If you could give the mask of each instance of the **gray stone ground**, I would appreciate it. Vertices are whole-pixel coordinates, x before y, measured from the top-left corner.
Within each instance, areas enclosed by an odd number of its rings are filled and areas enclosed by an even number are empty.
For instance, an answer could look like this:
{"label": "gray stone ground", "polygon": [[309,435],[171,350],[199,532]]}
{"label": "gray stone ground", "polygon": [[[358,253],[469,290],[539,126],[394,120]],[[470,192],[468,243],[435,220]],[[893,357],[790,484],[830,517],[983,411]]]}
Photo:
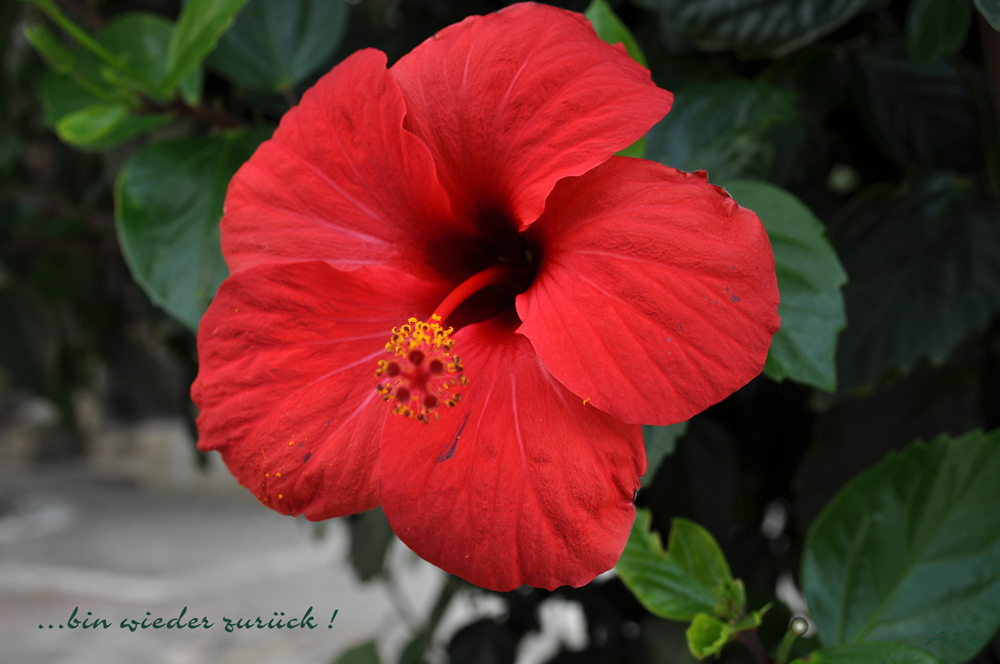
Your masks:
{"label": "gray stone ground", "polygon": [[[196,470],[192,444],[180,421],[158,420],[127,426],[87,418],[87,403],[80,404],[88,442],[88,457],[70,465],[37,464],[28,459],[56,415],[44,402],[28,400],[0,422],[0,664],[328,664],[346,647],[375,638],[385,662],[394,662],[411,634],[402,615],[418,620],[426,615],[446,577],[396,541],[389,559],[405,605],[399,608],[380,581],[361,585],[346,564],[348,537],[345,524],[333,520],[319,539],[313,523],[280,515],[262,506],[231,477],[219,459],[212,457],[208,473]],[[518,664],[536,664],[549,658],[562,645],[578,650],[586,643],[584,618],[578,604],[549,601],[542,605],[543,632],[523,641],[519,650]],[[445,616],[437,636],[443,644],[456,629],[483,615],[498,615],[503,605],[496,597],[460,594]],[[223,617],[271,620],[275,611],[298,617],[311,605],[316,628],[225,631]],[[185,619],[207,617],[214,625],[208,629],[121,629],[121,621],[176,617],[187,606]],[[78,607],[77,617],[110,621],[109,629],[67,628],[71,612]],[[440,643],[431,653],[433,661],[445,661]]]}
{"label": "gray stone ground", "polygon": [[[359,584],[346,565],[347,532],[342,523],[333,522],[319,540],[313,523],[280,515],[263,507],[216,463],[207,475],[195,470],[190,445],[179,422],[165,421],[103,431],[89,458],[73,465],[39,466],[17,458],[17,452],[31,447],[34,421],[30,412],[0,433],[0,540],[0,661],[4,664],[182,664],[207,662],[261,664],[328,663],[345,647],[376,636],[385,656],[397,652],[409,633],[380,583]],[[403,592],[422,615],[443,581],[443,574],[396,543],[393,560]],[[317,628],[225,631],[222,616],[272,619],[276,610],[292,618],[312,606]],[[214,627],[191,630],[120,629],[121,619],[175,618],[185,605],[188,617],[207,616]],[[104,618],[112,623],[111,629],[69,629],[66,625],[73,608],[79,607],[78,617]]]}

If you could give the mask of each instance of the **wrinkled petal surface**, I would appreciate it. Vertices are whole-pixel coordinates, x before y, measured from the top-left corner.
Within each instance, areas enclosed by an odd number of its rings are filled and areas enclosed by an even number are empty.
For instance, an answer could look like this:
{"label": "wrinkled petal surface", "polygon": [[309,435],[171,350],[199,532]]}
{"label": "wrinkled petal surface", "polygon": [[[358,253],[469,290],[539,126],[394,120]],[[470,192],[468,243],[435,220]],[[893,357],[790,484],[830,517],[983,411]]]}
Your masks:
{"label": "wrinkled petal surface", "polygon": [[670,109],[672,94],[655,86],[647,70],[632,60],[621,45],[606,45],[582,15],[544,5],[521,3],[486,16],[474,16],[441,31],[399,60],[391,70],[407,102],[406,126],[429,146],[457,217],[472,221],[498,214],[525,228],[538,218],[557,179],[582,174],[643,136]]}
{"label": "wrinkled petal surface", "polygon": [[191,394],[199,410],[200,450],[219,450],[233,475],[268,506],[280,512],[319,520],[371,509],[379,504],[379,440],[387,405],[377,396],[375,370],[392,329],[411,316],[427,316],[442,296],[441,287],[388,268],[367,267],[348,272],[338,271],[322,261],[291,264],[272,264],[240,272],[225,281],[201,322],[198,343],[200,370]]}
{"label": "wrinkled petal surface", "polygon": [[640,427],[624,424],[576,398],[544,369],[527,339],[514,333],[518,320],[511,314],[460,329],[454,336],[470,382],[457,406],[442,411],[440,420],[424,424],[390,414],[386,419],[381,456],[383,508],[395,533],[422,558],[477,585],[505,592],[524,584],[551,589],[561,585],[581,586],[617,563],[634,519],[633,497],[646,466]]}
{"label": "wrinkled petal surface", "polygon": [[304,94],[300,104],[284,115],[276,132],[235,175],[229,186],[221,228],[223,252],[232,273],[266,262],[320,259],[345,270],[373,264],[389,265],[416,275],[436,274],[435,264],[450,264],[449,260],[435,260],[433,254],[461,256],[475,250],[456,229],[445,192],[439,185],[430,153],[420,141],[402,127],[405,108],[399,88],[385,68],[385,54],[371,49],[357,52],[332,69]]}
{"label": "wrinkled petal surface", "polygon": [[530,230],[542,247],[541,268],[531,288],[517,297],[517,311],[524,324],[517,331],[529,338],[547,369],[574,393],[625,422],[662,425],[683,421],[729,395],[762,371],[773,334],[779,328],[777,287],[773,256],[765,230],[755,214],[738,206],[723,190],[708,183],[704,172],[684,173],[653,162],[616,157],[583,176],[560,181],[549,198],[545,214]]}

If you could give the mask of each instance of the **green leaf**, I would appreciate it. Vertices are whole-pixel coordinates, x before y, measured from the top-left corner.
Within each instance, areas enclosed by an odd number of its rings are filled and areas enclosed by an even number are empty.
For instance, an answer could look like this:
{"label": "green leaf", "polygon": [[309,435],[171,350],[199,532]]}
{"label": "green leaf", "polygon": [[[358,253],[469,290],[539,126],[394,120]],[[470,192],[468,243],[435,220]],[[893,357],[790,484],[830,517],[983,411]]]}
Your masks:
{"label": "green leaf", "polygon": [[167,52],[167,75],[165,81],[165,88],[172,89],[191,72],[195,70],[215,47],[219,39],[232,24],[236,15],[246,4],[248,0],[189,0],[183,9],[173,32]]}
{"label": "green leaf", "polygon": [[841,392],[868,384],[895,370],[907,370],[922,357],[940,364],[966,335],[985,326],[1000,308],[1000,224],[996,224],[998,206],[963,178],[941,173],[924,176],[897,191],[876,190],[864,193],[841,213],[842,222],[834,224],[834,242],[850,280],[844,290],[848,323],[840,338],[837,357],[837,371]]}
{"label": "green leaf", "polygon": [[[147,92],[160,101],[169,101],[177,84],[168,81],[167,56],[174,30],[172,22],[158,15],[144,12],[130,12],[117,17],[106,26],[97,37],[98,42],[123,59],[129,70],[139,76]],[[200,67],[194,67],[179,83],[182,94],[187,100],[196,99],[200,96],[202,72]]]}
{"label": "green leaf", "polygon": [[[592,0],[584,14],[592,24],[599,37],[604,41],[610,44],[622,43],[630,57],[644,67],[649,66],[645,56],[631,32],[605,0]],[[637,158],[644,158],[646,146],[646,138],[642,137],[630,146],[616,153],[616,155]]]}
{"label": "green leaf", "polygon": [[128,112],[128,106],[122,102],[105,99],[94,94],[70,78],[50,71],[43,74],[39,88],[39,95],[46,113],[46,121],[56,132],[62,140],[81,150],[97,152],[102,151],[163,125],[171,120],[167,114],[133,115]]}
{"label": "green leaf", "polygon": [[62,118],[56,126],[57,133],[62,140],[71,144],[90,145],[102,140],[129,116],[129,107],[123,104],[100,104],[86,107]]}
{"label": "green leaf", "polygon": [[616,153],[616,156],[620,156],[636,158],[644,158],[646,149],[646,137],[643,136],[630,146],[621,150]]}
{"label": "green leaf", "polygon": [[352,567],[360,580],[366,582],[378,576],[382,571],[387,551],[395,536],[381,507],[373,509],[350,517],[351,544],[349,556]]}
{"label": "green leaf", "polygon": [[133,156],[120,172],[116,185],[116,222],[120,243],[133,275],[152,300],[196,332],[199,321],[219,285],[229,275],[220,250],[219,222],[227,186],[232,176],[266,136],[266,131],[258,130],[211,137],[190,137],[168,140],[148,146]]}
{"label": "green leaf", "polygon": [[963,45],[971,23],[972,13],[972,5],[970,0],[915,0],[909,7],[906,22],[906,28],[909,52],[914,61],[923,64],[930,64],[941,58],[956,53]]}
{"label": "green leaf", "polygon": [[695,523],[684,519],[673,519],[668,549],[664,552],[659,535],[650,531],[652,517],[649,510],[638,509],[628,542],[615,569],[625,584],[643,605],[655,615],[674,620],[692,620],[697,613],[712,613],[716,605],[723,596],[722,583],[733,580],[727,563],[717,543],[708,531]]}
{"label": "green leaf", "polygon": [[730,626],[723,622],[705,613],[700,613],[695,616],[686,632],[689,648],[692,654],[699,660],[718,653],[728,641],[731,634]]}
{"label": "green leaf", "polygon": [[43,24],[25,26],[24,33],[29,42],[42,57],[51,69],[62,74],[67,74],[74,70],[74,56]]}
{"label": "green leaf", "polygon": [[816,520],[807,536],[802,565],[802,586],[822,643],[827,646],[878,641],[896,641],[922,650],[949,664],[968,661],[980,647],[970,640],[947,643],[935,639],[935,634],[968,631],[985,641],[1000,625],[1000,486],[1000,430],[987,435],[976,430],[959,438],[940,437],[929,443],[915,442],[902,453],[892,453],[844,487]]}
{"label": "green leaf", "polygon": [[646,58],[631,32],[605,0],[592,0],[584,14],[593,25],[599,37],[604,41],[610,44],[622,43],[631,57],[641,65],[648,68],[648,64]]}
{"label": "green leaf", "polygon": [[774,125],[794,120],[797,116],[795,93],[775,88],[764,82],[735,79],[716,83],[702,83],[687,87],[676,94],[671,112],[647,133],[646,158],[683,170],[692,171],[706,169],[713,182],[746,177],[765,177],[773,160],[775,149],[768,133]]}
{"label": "green leaf", "polygon": [[[40,88],[40,96],[46,111],[47,122],[64,141],[83,151],[101,151],[147,132],[168,122],[171,116],[165,114],[135,114],[134,109],[140,104],[133,91],[138,91],[162,102],[169,100],[173,90],[165,87],[166,70],[165,65],[166,51],[173,29],[170,21],[151,13],[133,12],[117,16],[95,38],[96,43],[114,53],[127,67],[132,77],[124,77],[95,59],[92,55],[79,49],[70,54],[71,60],[69,71],[63,66],[43,76]],[[199,98],[201,85],[201,71],[198,67],[181,82],[181,93],[188,101]]]}
{"label": "green leaf", "polygon": [[910,60],[903,40],[893,40],[874,48],[863,61],[869,129],[884,152],[903,166],[966,172],[978,171],[983,165],[983,133],[974,90],[959,67],[943,59],[927,67]]}
{"label": "green leaf", "polygon": [[291,88],[303,80],[328,61],[341,41],[347,25],[348,10],[343,0],[288,0],[278,3],[267,0],[252,0],[238,16],[232,28],[224,34],[207,61],[207,65],[246,89],[277,92]]}
{"label": "green leaf", "polygon": [[339,656],[332,664],[380,664],[381,661],[378,652],[377,647],[374,641],[369,642],[350,648]]}
{"label": "green leaf", "polygon": [[775,268],[780,295],[779,313],[782,326],[774,336],[764,369],[765,374],[777,381],[789,379],[830,391],[836,390],[835,354],[838,334],[846,325],[843,297],[840,290],[847,278],[834,250],[825,236],[825,227],[801,201],[785,190],[762,181],[734,181],[723,185],[740,205],[754,211],[760,218],[768,234],[775,257]]}
{"label": "green leaf", "polygon": [[634,0],[636,5],[661,13],[661,22],[665,27],[687,31],[697,47],[706,50],[725,51],[734,50],[744,56],[781,56],[835,30],[858,13],[881,3],[881,0],[698,0]]}
{"label": "green leaf", "polygon": [[939,664],[939,660],[919,650],[897,643],[864,643],[858,644],[836,646],[829,648],[822,648],[811,653],[808,657],[794,660],[791,664]]}
{"label": "green leaf", "polygon": [[995,30],[1000,30],[1000,0],[974,0],[975,5],[982,15],[990,24]]}
{"label": "green leaf", "polygon": [[743,618],[736,621],[731,626],[731,631],[735,633],[758,628],[762,624],[764,615],[774,606],[770,603],[758,610],[749,612]]}
{"label": "green leaf", "polygon": [[455,634],[448,647],[448,664],[515,664],[517,645],[516,637],[509,628],[491,619],[482,619],[464,627]]}
{"label": "green leaf", "polygon": [[663,426],[643,425],[643,436],[647,459],[647,472],[642,478],[642,486],[647,487],[652,483],[659,468],[666,456],[672,455],[676,447],[676,442],[687,432],[688,422],[686,421],[671,425]]}

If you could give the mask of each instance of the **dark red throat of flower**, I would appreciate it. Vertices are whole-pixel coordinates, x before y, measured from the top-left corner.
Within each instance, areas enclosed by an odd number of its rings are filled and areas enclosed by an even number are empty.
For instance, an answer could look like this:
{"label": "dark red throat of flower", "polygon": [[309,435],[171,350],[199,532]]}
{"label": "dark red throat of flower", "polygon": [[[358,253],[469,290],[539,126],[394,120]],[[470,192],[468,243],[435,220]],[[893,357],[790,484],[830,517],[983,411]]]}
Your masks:
{"label": "dark red throat of flower", "polygon": [[475,293],[490,286],[510,282],[515,276],[515,270],[509,266],[501,264],[488,268],[464,281],[449,294],[425,322],[412,317],[404,324],[393,330],[385,347],[391,359],[379,359],[376,376],[387,380],[378,384],[377,389],[385,402],[395,402],[392,413],[429,423],[431,415],[437,420],[439,406],[453,407],[462,399],[457,387],[467,385],[460,357],[454,354],[453,328],[443,326],[444,321],[462,302]]}

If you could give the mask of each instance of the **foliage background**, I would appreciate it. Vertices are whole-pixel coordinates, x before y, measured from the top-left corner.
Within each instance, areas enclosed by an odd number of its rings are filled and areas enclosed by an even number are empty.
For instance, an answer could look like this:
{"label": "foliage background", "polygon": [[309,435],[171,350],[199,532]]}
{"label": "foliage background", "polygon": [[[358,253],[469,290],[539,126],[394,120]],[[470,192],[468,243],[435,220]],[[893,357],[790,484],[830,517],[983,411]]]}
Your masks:
{"label": "foliage background", "polygon": [[[784,330],[772,348],[765,375],[679,428],[646,431],[651,460],[663,460],[645,479],[636,504],[652,510],[652,526],[666,537],[675,516],[695,520],[718,540],[735,577],[744,579],[750,607],[776,602],[758,631],[764,646],[774,650],[793,613],[775,594],[780,578],[802,583],[801,563],[810,526],[847,481],[915,440],[1000,427],[1000,147],[995,102],[1000,90],[1000,36],[982,16],[1000,19],[1000,6],[988,0],[762,0],[755,2],[638,0],[610,4],[634,37],[659,85],[676,93],[674,109],[645,139],[645,156],[687,170],[702,169],[765,220],[778,260]],[[112,416],[128,421],[161,415],[181,415],[196,435],[188,388],[196,372],[195,327],[225,271],[217,246],[217,223],[227,180],[312,82],[359,47],[379,47],[392,62],[444,26],[503,6],[486,0],[251,0],[216,46],[186,51],[169,39],[182,5],[172,0],[65,0],[56,5],[92,35],[137,10],[163,17],[103,38],[106,48],[143,51],[130,61],[142,81],[111,74],[46,18],[45,3],[1,2],[0,13],[0,378],[5,394],[34,393],[58,406],[63,433],[34,452],[39,463],[87,454],[73,394],[95,388]],[[615,579],[555,594],[581,602],[587,615],[588,647],[561,654],[553,662],[691,662],[681,624],[655,617]],[[512,662],[518,640],[538,626],[537,607],[549,593],[536,590],[505,595],[506,615],[471,625],[444,647],[454,662]],[[392,537],[378,511],[352,518],[353,562],[362,579],[377,578]],[[1000,664],[1000,644],[981,632],[982,649],[952,661]],[[434,617],[403,657],[416,662],[433,636]],[[754,661],[749,650],[730,645],[721,653],[723,662]],[[996,629],[1000,608],[980,609],[984,623]],[[812,635],[794,646],[801,655],[820,645]],[[589,2],[551,3],[582,12]]]}

